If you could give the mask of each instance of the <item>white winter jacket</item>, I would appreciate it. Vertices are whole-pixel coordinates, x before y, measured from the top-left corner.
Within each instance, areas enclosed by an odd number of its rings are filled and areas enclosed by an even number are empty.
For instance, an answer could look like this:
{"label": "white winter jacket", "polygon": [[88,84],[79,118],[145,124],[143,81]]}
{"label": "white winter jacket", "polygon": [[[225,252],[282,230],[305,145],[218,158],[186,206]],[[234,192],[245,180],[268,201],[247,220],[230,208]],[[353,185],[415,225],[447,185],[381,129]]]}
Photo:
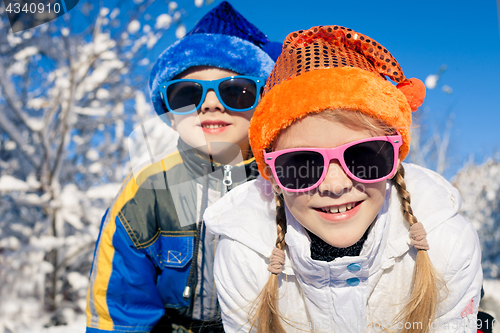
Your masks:
{"label": "white winter jacket", "polygon": [[[397,333],[404,325],[418,327],[419,323],[393,322],[396,316],[408,299],[411,289],[416,250],[409,245],[409,225],[404,221],[397,192],[388,181],[384,204],[371,230],[359,256],[338,258],[330,262],[313,260],[310,255],[310,240],[304,229],[287,210],[286,259],[284,270],[279,276],[279,311],[288,322],[283,325],[288,332],[381,332],[388,328]],[[270,183],[261,177],[236,188],[209,208],[204,215],[208,230],[223,236],[217,248],[214,272],[225,332],[249,332],[249,313],[270,275],[267,269],[271,252],[276,243],[275,202]],[[471,223],[458,214],[461,202],[458,191],[439,175],[429,170],[410,164],[404,164],[406,172],[405,180],[410,194],[414,214],[425,227],[430,248],[428,253],[435,268],[446,283],[446,289],[441,290],[442,301],[438,304],[437,319],[431,326],[433,332],[476,332],[476,319],[482,282],[481,253],[477,234]]]}

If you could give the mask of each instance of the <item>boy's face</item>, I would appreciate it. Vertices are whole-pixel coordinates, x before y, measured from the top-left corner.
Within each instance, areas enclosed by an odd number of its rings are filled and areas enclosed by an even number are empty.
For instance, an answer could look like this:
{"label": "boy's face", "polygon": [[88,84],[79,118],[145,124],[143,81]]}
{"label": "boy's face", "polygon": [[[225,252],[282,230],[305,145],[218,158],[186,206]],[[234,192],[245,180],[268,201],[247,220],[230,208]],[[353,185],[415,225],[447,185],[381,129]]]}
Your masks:
{"label": "boy's face", "polygon": [[[216,159],[224,159],[222,155],[229,146],[222,144],[210,144],[220,142],[238,145],[245,160],[249,152],[248,129],[250,120],[253,114],[254,110],[243,112],[237,112],[226,110],[217,97],[213,90],[209,90],[206,95],[205,99],[197,112],[185,115],[178,115],[167,113],[172,123],[172,128],[178,132],[182,140],[190,146],[198,149],[203,153],[212,155]],[[203,66],[190,68],[174,79],[215,80],[239,74],[232,71],[213,67]]]}

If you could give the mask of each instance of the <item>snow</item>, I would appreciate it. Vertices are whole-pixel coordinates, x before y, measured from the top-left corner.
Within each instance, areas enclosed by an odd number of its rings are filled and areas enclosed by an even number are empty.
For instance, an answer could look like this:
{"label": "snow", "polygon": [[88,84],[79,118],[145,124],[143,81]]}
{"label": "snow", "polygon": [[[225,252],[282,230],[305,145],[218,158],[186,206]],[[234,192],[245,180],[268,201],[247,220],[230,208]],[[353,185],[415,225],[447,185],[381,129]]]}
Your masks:
{"label": "snow", "polygon": [[425,80],[425,84],[428,89],[433,89],[436,87],[439,76],[437,75],[431,74],[430,76],[429,74]]}
{"label": "snow", "polygon": [[178,8],[178,4],[176,2],[172,1],[170,2],[169,2],[168,6],[170,11],[174,11]]}
{"label": "snow", "polygon": [[105,7],[104,7],[100,9],[100,16],[105,16],[109,13],[109,9]]}
{"label": "snow", "polygon": [[156,44],[158,42],[158,38],[152,33],[151,32],[148,36],[147,47],[149,49],[153,48]]}
{"label": "snow", "polygon": [[156,20],[155,27],[157,29],[168,29],[170,26],[172,22],[172,18],[170,15],[166,14],[162,14],[158,16]]}
{"label": "snow", "polygon": [[14,141],[8,140],[10,141],[6,141],[4,145],[5,150],[7,150],[7,151],[16,149],[17,145]]}
{"label": "snow", "polygon": [[86,192],[86,196],[92,199],[110,199],[114,198],[117,194],[122,184],[118,183],[111,183],[92,187]]}
{"label": "snow", "polygon": [[22,36],[25,39],[31,39],[32,35],[33,37],[33,32],[31,31],[25,31]]}
{"label": "snow", "polygon": [[99,158],[99,152],[95,149],[89,149],[86,154],[85,156],[90,160],[93,161],[97,161]]}
{"label": "snow", "polygon": [[[46,236],[36,237],[31,237],[29,243],[31,245],[38,248],[40,250],[49,251],[53,249],[61,248],[65,243],[65,239],[63,238],[58,238],[53,236],[45,235]],[[51,270],[53,269],[52,267]]]}
{"label": "snow", "polygon": [[116,53],[112,51],[105,51],[101,53],[100,52],[99,58],[105,60],[111,60],[116,59]]}
{"label": "snow", "polygon": [[4,249],[12,250],[14,251],[19,249],[21,245],[20,246],[20,242],[17,237],[11,236],[6,238],[0,239],[0,250],[6,250]]}
{"label": "snow", "polygon": [[453,89],[448,85],[444,85],[443,84],[442,91],[448,94],[452,94],[453,93]]}
{"label": "snow", "polygon": [[146,100],[144,93],[140,91],[137,91],[135,95],[135,107],[137,114],[139,118],[143,118],[150,110],[151,108],[149,104]]}
{"label": "snow", "polygon": [[500,280],[485,279],[483,282],[484,296],[480,303],[480,309],[484,311],[493,316],[496,320],[496,325],[493,326],[493,333],[500,333]]}
{"label": "snow", "polygon": [[11,34],[13,33],[8,33],[7,36],[7,40],[10,46],[13,47],[14,47],[19,44],[22,43],[22,38],[17,35]]}
{"label": "snow", "polygon": [[25,117],[26,119],[27,125],[34,131],[41,131],[44,127],[44,123],[42,118]]}
{"label": "snow", "polygon": [[23,49],[14,55],[14,59],[18,61],[23,60],[36,54],[39,52],[38,48],[34,46],[30,46]]}
{"label": "snow", "polygon": [[186,32],[186,28],[184,24],[180,24],[177,28],[175,34],[176,38],[180,39],[185,36]]}
{"label": "snow", "polygon": [[[57,326],[53,326],[48,328],[41,328],[40,333],[83,333],[85,332],[86,322],[86,316],[81,314],[77,315],[72,323],[68,325]],[[33,332],[31,333],[35,333],[37,332]]]}
{"label": "snow", "polygon": [[62,210],[61,214],[65,221],[67,222],[75,228],[75,229],[80,230],[84,228],[84,224],[81,222],[80,215],[75,214],[67,210]]}
{"label": "snow", "polygon": [[195,6],[199,8],[203,6],[204,0],[195,0]]}
{"label": "snow", "polygon": [[28,191],[31,187],[25,182],[9,175],[4,175],[0,177],[0,192],[13,191]]}
{"label": "snow", "polygon": [[41,109],[48,106],[48,102],[46,99],[42,98],[31,98],[30,100],[29,98],[27,105],[28,107],[36,110]]}
{"label": "snow", "polygon": [[143,58],[140,62],[139,60],[139,65],[141,66],[145,66],[149,65],[150,62],[148,58]]}
{"label": "snow", "polygon": [[110,15],[110,18],[113,19],[114,19],[119,15],[120,11],[118,8],[114,8]]}
{"label": "snow", "polygon": [[23,75],[26,71],[26,63],[23,61],[18,61],[11,65],[7,70],[8,73],[12,75]]}
{"label": "snow", "polygon": [[96,173],[96,174],[101,172],[102,168],[102,164],[99,162],[95,162],[89,166],[88,171],[91,173]]}
{"label": "snow", "polygon": [[33,173],[31,173],[27,176],[26,181],[30,187],[36,189],[34,188],[39,188],[41,184],[36,178],[36,175]]}
{"label": "snow", "polygon": [[138,20],[134,20],[130,22],[127,28],[127,30],[130,34],[134,34],[135,33],[139,30],[141,25],[140,24]]}
{"label": "snow", "polygon": [[458,172],[453,181],[454,186],[460,191],[462,198],[461,214],[469,220],[478,231],[479,237],[481,242],[483,259],[482,263],[484,272],[486,278],[500,278],[500,162],[491,159],[482,165],[468,165]]}
{"label": "snow", "polygon": [[73,288],[76,289],[82,289],[82,288],[86,289],[88,286],[88,277],[81,274],[77,272],[72,272],[68,274],[68,281]]}
{"label": "snow", "polygon": [[103,88],[99,88],[101,89],[98,89],[95,96],[99,99],[105,99],[109,98],[110,94],[109,91]]}

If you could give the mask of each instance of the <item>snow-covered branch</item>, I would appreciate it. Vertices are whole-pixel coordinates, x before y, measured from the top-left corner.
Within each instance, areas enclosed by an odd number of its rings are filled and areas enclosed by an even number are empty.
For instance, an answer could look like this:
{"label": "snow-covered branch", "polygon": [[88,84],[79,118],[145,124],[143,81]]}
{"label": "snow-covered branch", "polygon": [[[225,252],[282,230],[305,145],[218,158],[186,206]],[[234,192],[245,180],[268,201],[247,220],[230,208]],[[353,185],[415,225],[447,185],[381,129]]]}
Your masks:
{"label": "snow-covered branch", "polygon": [[[150,52],[167,29],[181,24],[181,11],[175,3],[168,4],[151,0],[130,2],[117,0],[115,6],[106,1],[111,10],[89,0],[79,0],[80,11],[72,11],[59,19],[21,33],[11,34],[4,14],[0,19],[0,150],[0,279],[0,333],[5,328],[14,331],[31,326],[35,319],[44,320],[39,325],[64,323],[71,319],[64,313],[82,314],[85,306],[85,290],[91,262],[94,243],[98,235],[100,219],[110,201],[117,194],[121,181],[131,171],[126,146],[127,132],[149,117],[150,108],[146,99],[148,75],[154,61],[159,54]],[[73,22],[88,23],[86,28],[72,26]]]}

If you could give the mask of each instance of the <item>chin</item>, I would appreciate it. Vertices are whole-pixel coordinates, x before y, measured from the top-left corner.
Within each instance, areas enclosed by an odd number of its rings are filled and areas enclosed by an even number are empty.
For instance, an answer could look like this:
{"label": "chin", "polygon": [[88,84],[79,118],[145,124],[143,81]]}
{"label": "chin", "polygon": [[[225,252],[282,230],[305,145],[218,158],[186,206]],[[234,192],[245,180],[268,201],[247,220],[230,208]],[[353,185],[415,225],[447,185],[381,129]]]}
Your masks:
{"label": "chin", "polygon": [[353,245],[360,240],[363,235],[362,233],[359,237],[332,237],[326,238],[320,237],[321,239],[330,245],[337,248],[344,248],[349,247]]}

